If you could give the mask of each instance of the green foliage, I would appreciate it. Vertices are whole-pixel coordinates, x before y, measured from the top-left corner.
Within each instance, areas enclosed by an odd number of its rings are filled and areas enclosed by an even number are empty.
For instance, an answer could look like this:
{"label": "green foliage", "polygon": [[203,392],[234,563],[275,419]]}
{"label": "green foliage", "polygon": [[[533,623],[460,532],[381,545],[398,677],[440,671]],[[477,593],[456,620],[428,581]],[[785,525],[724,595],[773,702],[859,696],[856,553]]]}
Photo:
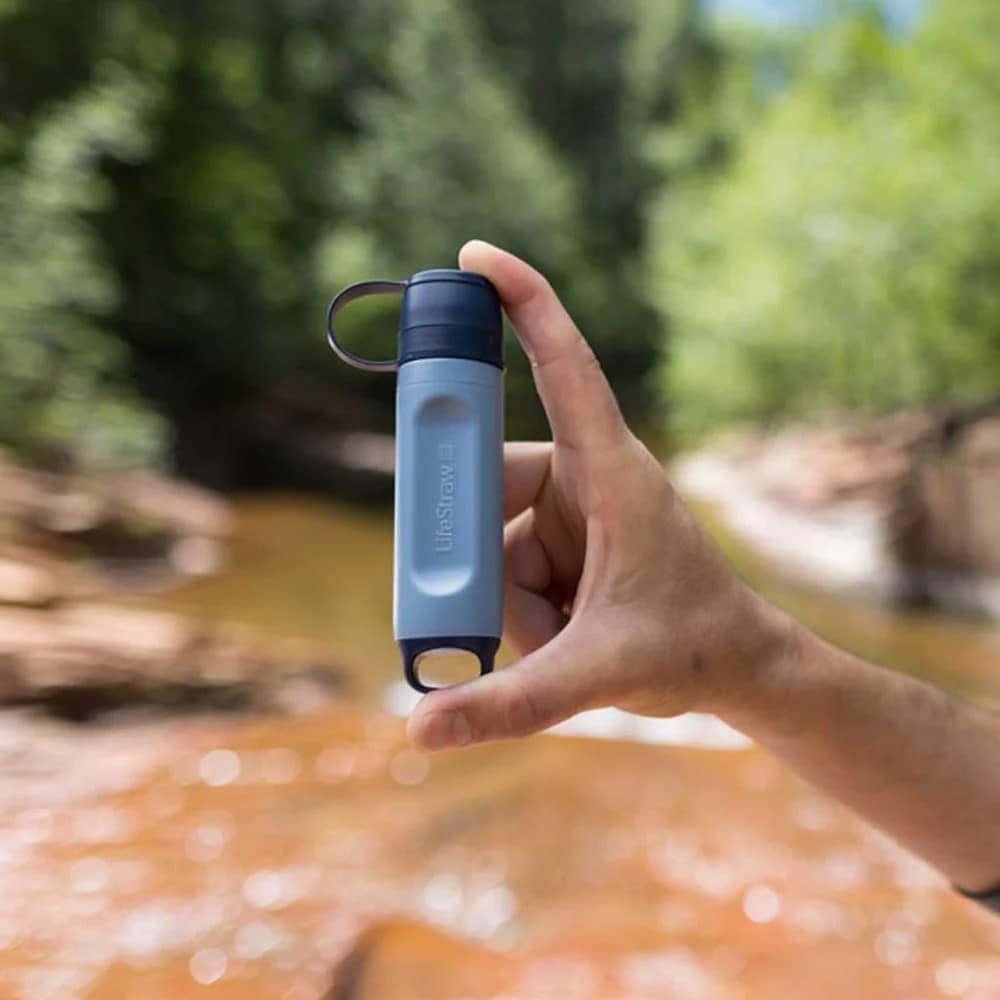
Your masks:
{"label": "green foliage", "polygon": [[[523,254],[549,275],[594,346],[632,421],[657,421],[664,344],[669,347],[665,380],[677,427],[688,435],[736,419],[776,420],[849,407],[875,410],[924,401],[978,399],[1000,386],[1000,87],[997,61],[1000,9],[988,0],[938,0],[916,34],[889,34],[871,3],[829,4],[830,18],[809,34],[732,28],[711,38],[694,0],[269,0],[191,5],[128,0],[4,0],[0,13],[0,442],[30,453],[66,452],[88,461],[154,460],[168,443],[183,472],[221,484],[245,482],[261,450],[332,430],[392,429],[392,379],[355,373],[330,358],[322,339],[322,307],[336,288],[361,278],[451,265],[463,240],[483,236]],[[351,307],[343,329],[356,350],[385,357],[394,349],[395,303],[388,300]],[[512,346],[508,374],[509,430],[514,436],[545,433],[527,365]]]}
{"label": "green foliage", "polygon": [[[684,0],[589,0],[585,3],[568,3],[563,0],[511,0],[503,5],[484,0],[474,4],[487,44],[487,52],[528,116],[558,154],[560,171],[572,181],[574,229],[571,252],[546,254],[542,246],[524,248],[531,259],[547,273],[596,350],[630,420],[645,427],[658,422],[659,393],[648,373],[654,372],[664,347],[664,325],[651,306],[645,276],[647,216],[652,198],[670,187],[673,168],[650,157],[650,134],[677,119],[687,91],[707,87],[716,73],[715,52],[695,3]],[[531,392],[522,393],[527,413]]]}
{"label": "green foliage", "polygon": [[571,253],[575,241],[572,194],[567,176],[543,137],[533,130],[502,83],[483,62],[482,49],[469,10],[456,0],[401,0],[388,52],[388,77],[385,88],[365,95],[359,106],[363,133],[347,161],[330,178],[344,189],[379,248],[375,265],[406,273],[431,264],[450,265],[464,236],[478,232],[505,244],[547,257]]}
{"label": "green foliage", "polygon": [[[347,154],[327,169],[328,183],[346,200],[352,222],[336,230],[321,244],[319,261],[324,287],[331,288],[373,273],[403,276],[430,267],[455,266],[456,252],[465,240],[475,235],[540,259],[568,261],[578,250],[576,203],[569,176],[555,152],[518,107],[509,90],[484,61],[479,29],[468,8],[455,0],[400,0],[390,33],[384,85],[361,95],[357,107],[362,134]],[[366,350],[383,357],[392,354],[395,323],[385,308],[373,311],[367,323],[353,325],[350,336]],[[527,368],[513,353],[508,382],[511,423],[522,432],[538,429],[519,420],[532,396]]]}
{"label": "green foliage", "polygon": [[[91,84],[49,110],[36,129],[26,131],[20,161],[0,171],[0,407],[3,441],[31,457],[59,451],[90,464],[145,461],[157,456],[163,433],[158,419],[138,401],[124,377],[121,347],[100,324],[117,303],[118,289],[86,217],[105,206],[111,194],[98,171],[99,158],[107,154],[127,158],[142,155],[146,142],[144,124],[157,97],[119,69],[109,67]],[[7,130],[8,149],[16,138]]]}
{"label": "green foliage", "polygon": [[808,43],[793,83],[777,95],[740,138],[739,151],[722,171],[691,179],[682,197],[665,198],[657,212],[652,270],[660,291],[659,307],[674,321],[667,380],[678,427],[686,435],[739,419],[775,420],[849,408],[874,411],[918,403],[974,399],[995,394],[1000,383],[1000,171],[1000,74],[997,69],[1000,9],[988,0],[939,3],[915,36],[899,38],[888,35],[875,17],[860,15],[826,28]]}
{"label": "green foliage", "polygon": [[[704,58],[691,2],[596,0],[581,5],[561,0],[459,3],[455,0],[400,0],[393,20],[383,82],[361,97],[358,105],[362,134],[356,146],[328,172],[332,184],[347,195],[354,222],[335,230],[320,248],[320,271],[329,287],[369,272],[402,275],[429,266],[452,266],[457,248],[472,235],[489,239],[527,257],[550,276],[595,347],[630,416],[646,417],[650,406],[644,377],[657,366],[664,338],[641,283],[645,209],[663,176],[646,162],[644,136],[652,122],[669,120],[676,112],[675,92]],[[508,350],[508,432],[513,436],[537,435],[545,430],[527,366],[516,346]],[[348,321],[353,339],[381,357],[392,351],[384,312],[375,309],[367,323]]]}
{"label": "green foliage", "polygon": [[[339,286],[378,273],[401,276],[422,268],[452,265],[461,242],[476,235],[507,245],[540,265],[563,291],[634,417],[649,400],[646,375],[657,368],[663,338],[641,281],[646,205],[664,178],[646,154],[648,128],[674,118],[686,80],[711,68],[692,0],[512,0],[511,4],[450,0],[222,0],[209,4],[164,4],[150,0],[8,0],[0,6],[0,188],[3,200],[2,346],[6,383],[0,391],[0,440],[31,448],[55,443],[81,453],[80,437],[108,427],[99,401],[116,400],[139,442],[156,437],[149,411],[162,415],[181,471],[222,484],[245,480],[265,438],[271,447],[334,429],[391,429],[393,381],[353,373],[328,355],[321,336],[324,302]],[[394,349],[394,305],[387,302],[355,307],[345,319],[350,340],[361,352],[386,355]],[[512,348],[508,383],[512,434],[545,433],[525,362]],[[53,143],[72,146],[59,169],[51,169],[42,150]]]}

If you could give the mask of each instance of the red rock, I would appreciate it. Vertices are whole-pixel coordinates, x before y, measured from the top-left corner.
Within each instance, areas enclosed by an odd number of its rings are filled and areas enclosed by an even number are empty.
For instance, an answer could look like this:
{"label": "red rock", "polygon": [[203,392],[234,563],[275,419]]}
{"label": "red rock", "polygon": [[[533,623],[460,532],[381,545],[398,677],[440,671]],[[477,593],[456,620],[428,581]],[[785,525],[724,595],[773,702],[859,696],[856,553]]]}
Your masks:
{"label": "red rock", "polygon": [[373,926],[364,933],[333,972],[333,985],[324,1000],[449,1000],[461,998],[497,996],[512,988],[515,981],[516,965],[512,960],[489,948],[469,942],[462,942],[425,925],[400,921],[386,921]]}

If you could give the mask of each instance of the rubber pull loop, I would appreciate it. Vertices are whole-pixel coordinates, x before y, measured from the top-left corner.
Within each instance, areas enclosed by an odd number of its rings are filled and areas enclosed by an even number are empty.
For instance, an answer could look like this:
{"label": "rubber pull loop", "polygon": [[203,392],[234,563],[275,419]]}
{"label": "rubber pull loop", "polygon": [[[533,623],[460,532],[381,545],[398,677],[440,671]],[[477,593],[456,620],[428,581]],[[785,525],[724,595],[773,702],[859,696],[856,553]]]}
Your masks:
{"label": "rubber pull loop", "polygon": [[372,280],[355,283],[341,290],[331,301],[327,309],[326,328],[328,344],[341,360],[354,367],[365,371],[394,372],[398,370],[399,364],[398,358],[383,361],[364,358],[348,350],[336,338],[333,322],[336,314],[353,301],[363,297],[381,294],[401,294],[407,287],[406,281]]}

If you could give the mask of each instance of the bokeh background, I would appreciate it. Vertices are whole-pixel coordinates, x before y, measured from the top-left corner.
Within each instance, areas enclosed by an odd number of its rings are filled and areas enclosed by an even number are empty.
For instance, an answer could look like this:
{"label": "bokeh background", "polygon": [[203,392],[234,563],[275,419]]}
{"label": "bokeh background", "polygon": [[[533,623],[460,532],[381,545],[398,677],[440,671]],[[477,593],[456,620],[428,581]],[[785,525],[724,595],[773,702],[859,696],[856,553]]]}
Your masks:
{"label": "bokeh background", "polygon": [[[687,998],[1000,997],[1000,929],[927,870],[712,719],[694,716],[663,723],[599,712],[524,743],[428,758],[405,745],[402,717],[410,708],[390,634],[393,379],[346,369],[325,348],[322,313],[333,292],[352,281],[450,265],[464,240],[481,236],[523,255],[547,274],[593,345],[627,413],[745,577],[833,640],[986,704],[1000,704],[1000,8],[991,0],[240,0],[0,0],[0,887],[0,998],[96,998]],[[527,365],[511,338],[507,376],[508,438],[547,435]],[[352,305],[343,331],[357,351],[386,358],[395,349],[393,300]]]}

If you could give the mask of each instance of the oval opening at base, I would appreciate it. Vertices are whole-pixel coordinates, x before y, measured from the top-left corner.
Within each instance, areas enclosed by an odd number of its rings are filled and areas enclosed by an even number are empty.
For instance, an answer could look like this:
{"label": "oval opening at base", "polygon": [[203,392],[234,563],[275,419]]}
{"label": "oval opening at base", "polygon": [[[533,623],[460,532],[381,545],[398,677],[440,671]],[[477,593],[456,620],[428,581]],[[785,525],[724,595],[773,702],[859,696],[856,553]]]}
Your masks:
{"label": "oval opening at base", "polygon": [[414,661],[414,669],[420,682],[427,687],[433,688],[448,687],[478,678],[481,671],[479,658],[473,653],[462,649],[442,647],[419,654]]}

